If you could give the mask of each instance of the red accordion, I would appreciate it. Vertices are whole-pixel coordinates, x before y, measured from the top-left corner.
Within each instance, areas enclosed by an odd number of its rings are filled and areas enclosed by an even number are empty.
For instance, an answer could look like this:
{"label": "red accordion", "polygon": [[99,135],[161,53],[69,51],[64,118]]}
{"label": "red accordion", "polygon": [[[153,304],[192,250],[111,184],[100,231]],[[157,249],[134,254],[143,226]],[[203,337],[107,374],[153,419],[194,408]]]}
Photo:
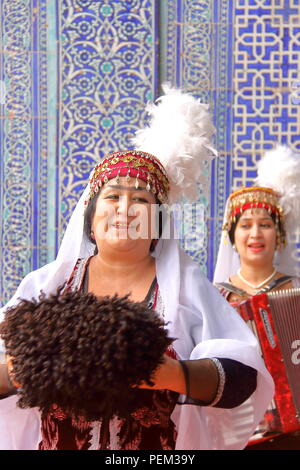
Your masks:
{"label": "red accordion", "polygon": [[264,419],[252,440],[256,442],[267,437],[271,437],[275,434],[283,434],[300,430],[300,288],[258,294],[241,303],[236,307],[239,313],[252,329],[259,341],[262,355],[266,365],[275,382],[275,396],[265,415]]}

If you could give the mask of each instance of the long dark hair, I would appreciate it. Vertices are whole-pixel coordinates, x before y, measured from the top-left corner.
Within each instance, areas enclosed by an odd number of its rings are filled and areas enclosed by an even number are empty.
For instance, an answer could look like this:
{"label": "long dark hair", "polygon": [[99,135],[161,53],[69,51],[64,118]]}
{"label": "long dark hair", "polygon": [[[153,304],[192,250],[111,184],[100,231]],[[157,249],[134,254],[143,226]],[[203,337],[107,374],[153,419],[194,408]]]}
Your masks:
{"label": "long dark hair", "polygon": [[95,214],[97,202],[98,198],[100,194],[100,190],[89,202],[85,210],[84,215],[84,233],[88,240],[94,244],[96,245],[96,243],[94,239],[93,239],[91,235],[92,229],[92,222]]}

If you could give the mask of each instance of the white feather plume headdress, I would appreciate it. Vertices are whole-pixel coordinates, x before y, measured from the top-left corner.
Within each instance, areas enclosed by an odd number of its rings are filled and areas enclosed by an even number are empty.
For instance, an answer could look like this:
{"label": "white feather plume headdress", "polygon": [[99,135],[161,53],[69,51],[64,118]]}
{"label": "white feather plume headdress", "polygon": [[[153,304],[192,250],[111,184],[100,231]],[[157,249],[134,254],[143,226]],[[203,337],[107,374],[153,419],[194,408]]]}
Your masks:
{"label": "white feather plume headdress", "polygon": [[262,159],[257,163],[257,177],[255,181],[256,185],[270,188],[279,194],[279,202],[282,209],[287,231],[290,232],[294,231],[297,225],[300,226],[300,153],[294,153],[287,145],[278,145],[272,150],[266,152]]}
{"label": "white feather plume headdress", "polygon": [[149,126],[137,132],[132,142],[136,150],[142,150],[154,155],[159,159],[166,171],[170,185],[169,202],[173,203],[183,197],[193,200],[197,197],[197,183],[206,184],[205,173],[205,162],[212,160],[218,154],[212,146],[212,138],[215,133],[215,128],[208,110],[208,105],[202,103],[191,95],[178,89],[172,88],[165,84],[162,88],[165,94],[154,103],[148,104],[146,110],[151,117]]}

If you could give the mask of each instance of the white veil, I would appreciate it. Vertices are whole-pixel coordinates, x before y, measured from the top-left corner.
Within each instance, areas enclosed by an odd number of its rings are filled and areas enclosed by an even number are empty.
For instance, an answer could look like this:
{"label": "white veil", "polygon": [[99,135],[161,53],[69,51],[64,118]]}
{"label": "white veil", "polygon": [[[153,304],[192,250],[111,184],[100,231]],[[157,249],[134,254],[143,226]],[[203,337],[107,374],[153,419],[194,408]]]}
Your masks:
{"label": "white veil", "polygon": [[[238,253],[234,250],[226,230],[222,230],[220,242],[214,274],[213,282],[214,284],[227,281],[233,274],[235,274],[240,266],[240,261]],[[223,223],[223,227],[226,221],[226,216],[228,209],[229,200],[227,200],[224,214]]]}

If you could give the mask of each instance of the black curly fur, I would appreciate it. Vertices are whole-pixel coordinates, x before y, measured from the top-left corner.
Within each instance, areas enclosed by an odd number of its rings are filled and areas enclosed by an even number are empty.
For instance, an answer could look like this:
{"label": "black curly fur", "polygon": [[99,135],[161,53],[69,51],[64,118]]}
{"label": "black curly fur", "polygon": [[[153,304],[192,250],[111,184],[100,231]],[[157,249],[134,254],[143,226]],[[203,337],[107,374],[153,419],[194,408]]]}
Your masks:
{"label": "black curly fur", "polygon": [[36,406],[46,413],[54,403],[67,413],[76,416],[82,416],[89,421],[111,416],[126,417],[135,410],[149,402],[153,391],[134,388],[143,381],[151,385],[153,372],[162,361],[163,354],[173,340],[168,338],[164,323],[158,315],[144,304],[129,301],[127,296],[121,298],[116,296],[99,298],[90,293],[86,294],[77,291],[62,293],[60,288],[55,295],[46,296],[42,294],[38,300],[22,300],[15,306],[6,311],[5,318],[0,327],[0,332],[8,354],[13,357],[13,368],[15,380],[23,385],[19,392],[18,405],[23,408]]}

